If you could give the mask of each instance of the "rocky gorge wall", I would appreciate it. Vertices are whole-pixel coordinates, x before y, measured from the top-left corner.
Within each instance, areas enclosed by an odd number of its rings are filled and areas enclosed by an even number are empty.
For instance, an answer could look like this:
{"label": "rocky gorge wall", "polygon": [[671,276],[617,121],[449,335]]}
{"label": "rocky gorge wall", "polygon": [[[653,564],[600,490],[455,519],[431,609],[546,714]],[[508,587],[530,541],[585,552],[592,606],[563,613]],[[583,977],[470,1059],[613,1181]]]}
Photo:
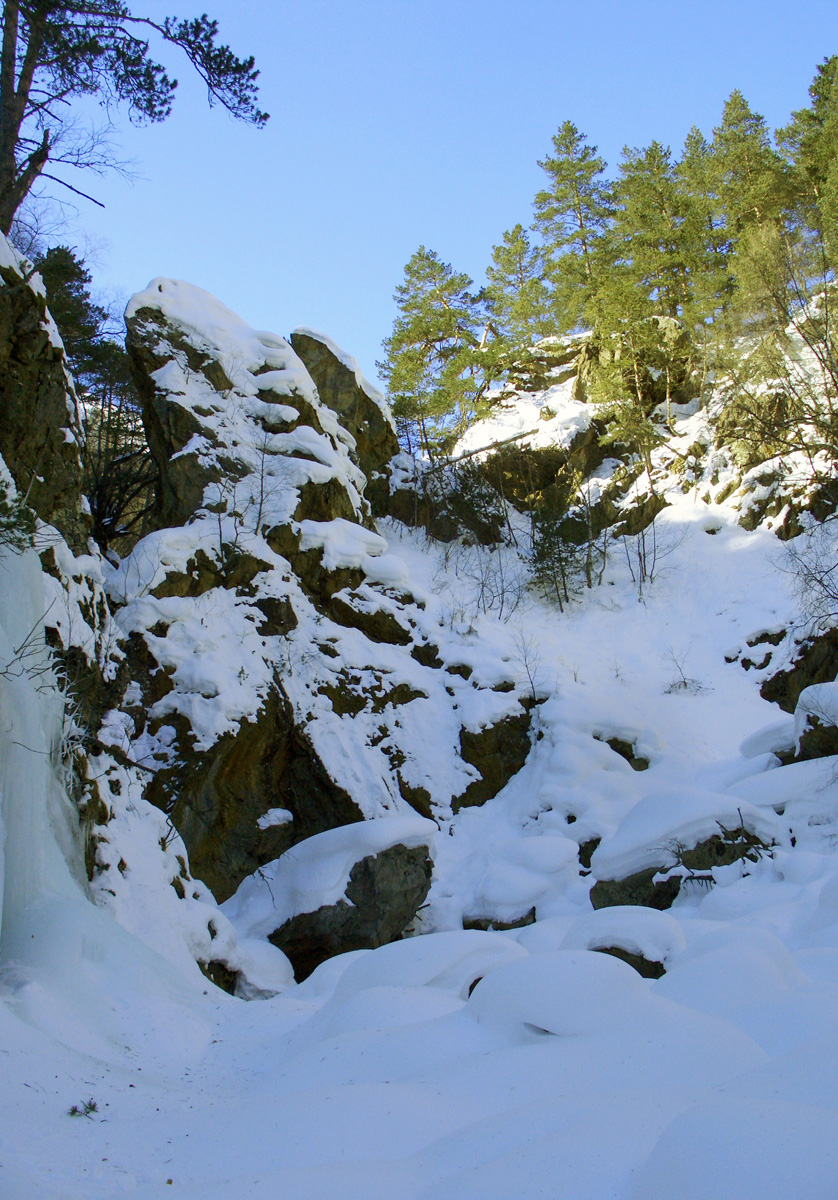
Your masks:
{"label": "rocky gorge wall", "polygon": [[[179,281],[156,280],[129,304],[127,346],[134,361],[148,443],[161,477],[150,530],[121,561],[107,561],[87,539],[79,451],[83,433],[71,380],[37,280],[10,250],[0,293],[0,358],[5,364],[0,442],[19,492],[37,475],[30,497],[41,521],[36,539],[45,573],[44,629],[72,691],[74,787],[93,894],[129,922],[129,895],[151,871],[176,905],[191,907],[189,951],[211,971],[241,976],[243,959],[209,908],[302,841],[363,821],[412,817],[419,825],[495,795],[527,759],[531,704],[502,669],[487,675],[438,653],[436,626],[409,587],[405,568],[375,528],[373,514],[387,507],[390,463],[399,446],[383,399],[329,338],[305,328],[289,339],[252,329],[209,295]],[[419,853],[415,837],[358,857],[350,904],[362,909],[364,886],[373,912],[341,942],[315,920],[308,938],[291,928],[283,939],[309,967],[329,952],[397,937],[425,898],[432,868],[429,833]],[[137,838],[140,816],[159,844],[149,866],[149,837]],[[23,419],[29,394],[38,396],[38,423]],[[432,728],[436,754],[425,752]]]}
{"label": "rocky gorge wall", "polygon": [[[48,645],[61,681],[62,732],[51,752],[55,771],[73,799],[91,896],[155,949],[161,950],[160,913],[167,914],[163,953],[242,996],[272,995],[292,966],[301,979],[328,956],[400,938],[431,896],[432,916],[445,928],[514,927],[537,919],[538,872],[569,868],[593,905],[669,906],[687,879],[769,853],[775,833],[737,800],[722,810],[715,799],[688,837],[663,822],[654,843],[681,847],[672,862],[614,858],[610,823],[567,817],[532,871],[533,840],[510,841],[511,862],[493,866],[494,847],[461,852],[473,877],[460,893],[446,882],[460,844],[483,837],[470,811],[514,790],[525,827],[540,818],[526,781],[553,752],[562,761],[568,732],[549,725],[561,700],[554,684],[539,677],[537,638],[503,631],[517,596],[533,584],[526,565],[527,503],[547,504],[584,479],[589,500],[586,536],[632,537],[667,504],[726,505],[746,529],[758,503],[765,530],[787,531],[800,483],[790,476],[754,492],[727,447],[714,444],[714,414],[695,403],[683,406],[679,435],[654,452],[654,487],[622,447],[603,446],[595,408],[580,397],[584,345],[538,351],[545,389],[501,398],[492,417],[469,429],[464,461],[476,463],[495,442],[502,448],[479,472],[417,464],[401,454],[387,406],[350,358],[324,335],[306,327],[286,338],[252,328],[201,289],[169,279],[155,279],[127,308],[127,340],[160,484],[147,531],[124,557],[102,555],[92,540],[82,487],[83,405],[79,403],[37,277],[6,247],[0,298],[0,441],[10,460],[6,487],[27,497],[38,518],[34,542],[44,599],[31,612],[31,634],[0,671],[29,671],[29,645]],[[833,642],[806,649],[797,667],[790,630],[765,626],[724,661],[754,678],[791,713],[807,689],[835,678]],[[766,748],[783,764],[833,752],[834,723],[810,703],[796,738],[786,726]],[[629,773],[650,767],[636,736],[594,724],[579,754],[625,760]],[[485,646],[473,615],[493,617]],[[705,533],[718,534],[719,514],[706,516]],[[624,779],[616,806],[633,793]]]}

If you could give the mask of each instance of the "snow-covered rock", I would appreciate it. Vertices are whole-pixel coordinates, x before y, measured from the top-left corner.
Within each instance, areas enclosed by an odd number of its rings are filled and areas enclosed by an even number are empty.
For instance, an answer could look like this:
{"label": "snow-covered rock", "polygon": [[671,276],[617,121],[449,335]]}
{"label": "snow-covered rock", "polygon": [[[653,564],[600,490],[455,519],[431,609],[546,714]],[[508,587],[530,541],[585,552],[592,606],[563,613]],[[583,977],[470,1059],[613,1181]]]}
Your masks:
{"label": "snow-covered rock", "polygon": [[807,759],[838,753],[838,684],[834,681],[810,685],[801,692],[794,714],[794,734],[797,753]]}
{"label": "snow-covered rock", "polygon": [[426,898],[431,879],[433,844],[437,828],[434,822],[417,816],[379,818],[332,829],[299,843],[274,862],[266,865],[245,880],[221,908],[244,938],[267,938],[289,956],[298,979],[306,978],[323,960],[336,954],[377,947],[392,941],[407,927]]}
{"label": "snow-covered rock", "polygon": [[[160,278],[132,299],[127,309],[128,344],[136,364],[150,446],[160,469],[161,485],[154,529],[108,574],[107,587],[117,613],[117,636],[126,663],[100,735],[104,743],[148,772],[143,794],[169,815],[188,847],[191,867],[223,901],[243,879],[306,839],[361,819],[450,812],[459,803],[484,803],[522,766],[530,747],[530,717],[519,688],[493,666],[454,688],[444,666],[461,669],[463,646],[438,656],[439,624],[410,586],[406,566],[372,522],[365,492],[369,473],[377,477],[398,445],[383,399],[359,374],[353,361],[323,335],[300,329],[294,336],[318,383],[286,339],[252,328],[208,294],[185,283]],[[429,735],[447,748],[430,759],[424,752]],[[278,807],[289,814],[281,823],[265,819]]]}

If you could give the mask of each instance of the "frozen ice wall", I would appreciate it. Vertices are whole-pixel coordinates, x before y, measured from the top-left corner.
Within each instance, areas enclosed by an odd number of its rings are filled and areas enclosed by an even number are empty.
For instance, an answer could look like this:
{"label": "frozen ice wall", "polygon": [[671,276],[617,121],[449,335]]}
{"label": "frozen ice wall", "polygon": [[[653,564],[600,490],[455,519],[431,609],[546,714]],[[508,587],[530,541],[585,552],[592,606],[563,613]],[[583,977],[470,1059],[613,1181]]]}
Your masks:
{"label": "frozen ice wall", "polygon": [[59,766],[65,705],[44,641],[45,600],[41,565],[35,552],[15,553],[0,547],[0,771],[2,838],[2,908],[0,912],[0,955],[4,959],[20,950],[21,927],[27,911],[47,897],[79,899],[85,892],[84,875],[76,833],[77,817],[60,779]]}

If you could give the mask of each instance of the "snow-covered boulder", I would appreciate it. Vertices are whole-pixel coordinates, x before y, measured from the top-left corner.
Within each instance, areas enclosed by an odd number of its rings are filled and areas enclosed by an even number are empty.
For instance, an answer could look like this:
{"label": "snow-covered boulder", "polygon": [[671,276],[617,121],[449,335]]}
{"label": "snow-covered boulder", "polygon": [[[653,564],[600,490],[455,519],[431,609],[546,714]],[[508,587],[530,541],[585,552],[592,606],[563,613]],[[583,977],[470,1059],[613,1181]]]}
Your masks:
{"label": "snow-covered boulder", "polygon": [[657,978],[664,974],[668,963],[687,946],[684,934],[678,922],[669,914],[643,906],[624,905],[599,909],[578,919],[567,932],[560,948],[567,950],[598,950],[607,952],[625,961],[645,977]]}
{"label": "snow-covered boulder", "polygon": [[433,822],[417,816],[384,818],[347,825],[309,838],[244,881],[222,909],[244,938],[266,937],[290,958],[298,980],[306,978],[321,962],[334,955],[360,949],[372,949],[395,940],[412,920],[429,891],[433,863],[430,856],[436,827]]}
{"label": "snow-covered boulder", "polygon": [[781,720],[762,727],[744,739],[740,745],[740,754],[746,758],[757,758],[762,755],[787,753],[794,750],[796,741],[795,732],[795,720],[788,716]]}
{"label": "snow-covered boulder", "polygon": [[838,753],[838,682],[824,682],[808,686],[801,692],[794,714],[794,731],[797,756],[803,759],[820,758]]}
{"label": "snow-covered boulder", "polygon": [[714,869],[746,858],[755,859],[772,842],[775,826],[767,814],[735,796],[685,787],[682,791],[652,793],[631,809],[613,835],[602,842],[592,854],[591,868],[596,881],[591,891],[591,901],[596,909],[616,905],[642,905],[660,909],[668,908],[677,896],[684,878],[697,878],[712,886]]}

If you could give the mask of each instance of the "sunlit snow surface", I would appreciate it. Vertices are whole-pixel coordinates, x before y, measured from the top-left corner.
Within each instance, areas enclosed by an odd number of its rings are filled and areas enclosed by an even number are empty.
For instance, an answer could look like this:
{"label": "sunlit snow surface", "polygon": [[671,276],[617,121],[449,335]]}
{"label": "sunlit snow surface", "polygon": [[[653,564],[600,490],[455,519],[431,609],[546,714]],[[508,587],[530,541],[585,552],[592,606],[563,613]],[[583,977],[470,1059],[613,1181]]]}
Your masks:
{"label": "sunlit snow surface", "polygon": [[[773,535],[739,529],[730,510],[673,493],[659,534],[671,551],[640,601],[616,546],[603,585],[564,615],[531,599],[506,622],[463,613],[453,580],[421,537],[386,522],[378,530],[406,572],[444,656],[460,655],[483,678],[533,680],[539,737],[524,768],[495,801],[462,812],[435,834],[436,872],[421,936],[328,961],[305,982],[259,1003],[232,999],[180,968],[168,946],[167,913],[136,901],[132,934],[87,899],[79,870],[72,871],[63,803],[47,764],[59,714],[27,678],[0,675],[0,757],[6,865],[0,986],[0,1195],[5,1200],[106,1200],[180,1196],[192,1200],[531,1200],[834,1200],[838,1186],[838,772],[832,759],[781,767],[772,751],[787,748],[795,730],[757,691],[763,672],[724,659],[760,632],[787,627],[797,614]],[[772,859],[717,870],[715,887],[690,890],[666,913],[632,909],[592,911],[575,844],[601,836],[595,860],[602,872],[651,865],[659,851],[740,813],[747,826],[778,843]],[[5,563],[0,620],[6,663],[23,635],[23,606],[44,604],[35,561]],[[610,943],[665,963],[666,975],[652,982],[594,948]],[[534,905],[538,922],[508,934],[459,929],[463,916],[516,919]],[[637,773],[603,739],[630,740],[651,765]],[[97,1106],[87,1117],[67,1114],[91,1098]],[[425,754],[435,754],[435,728],[429,716]],[[377,556],[373,542],[351,551]]]}

